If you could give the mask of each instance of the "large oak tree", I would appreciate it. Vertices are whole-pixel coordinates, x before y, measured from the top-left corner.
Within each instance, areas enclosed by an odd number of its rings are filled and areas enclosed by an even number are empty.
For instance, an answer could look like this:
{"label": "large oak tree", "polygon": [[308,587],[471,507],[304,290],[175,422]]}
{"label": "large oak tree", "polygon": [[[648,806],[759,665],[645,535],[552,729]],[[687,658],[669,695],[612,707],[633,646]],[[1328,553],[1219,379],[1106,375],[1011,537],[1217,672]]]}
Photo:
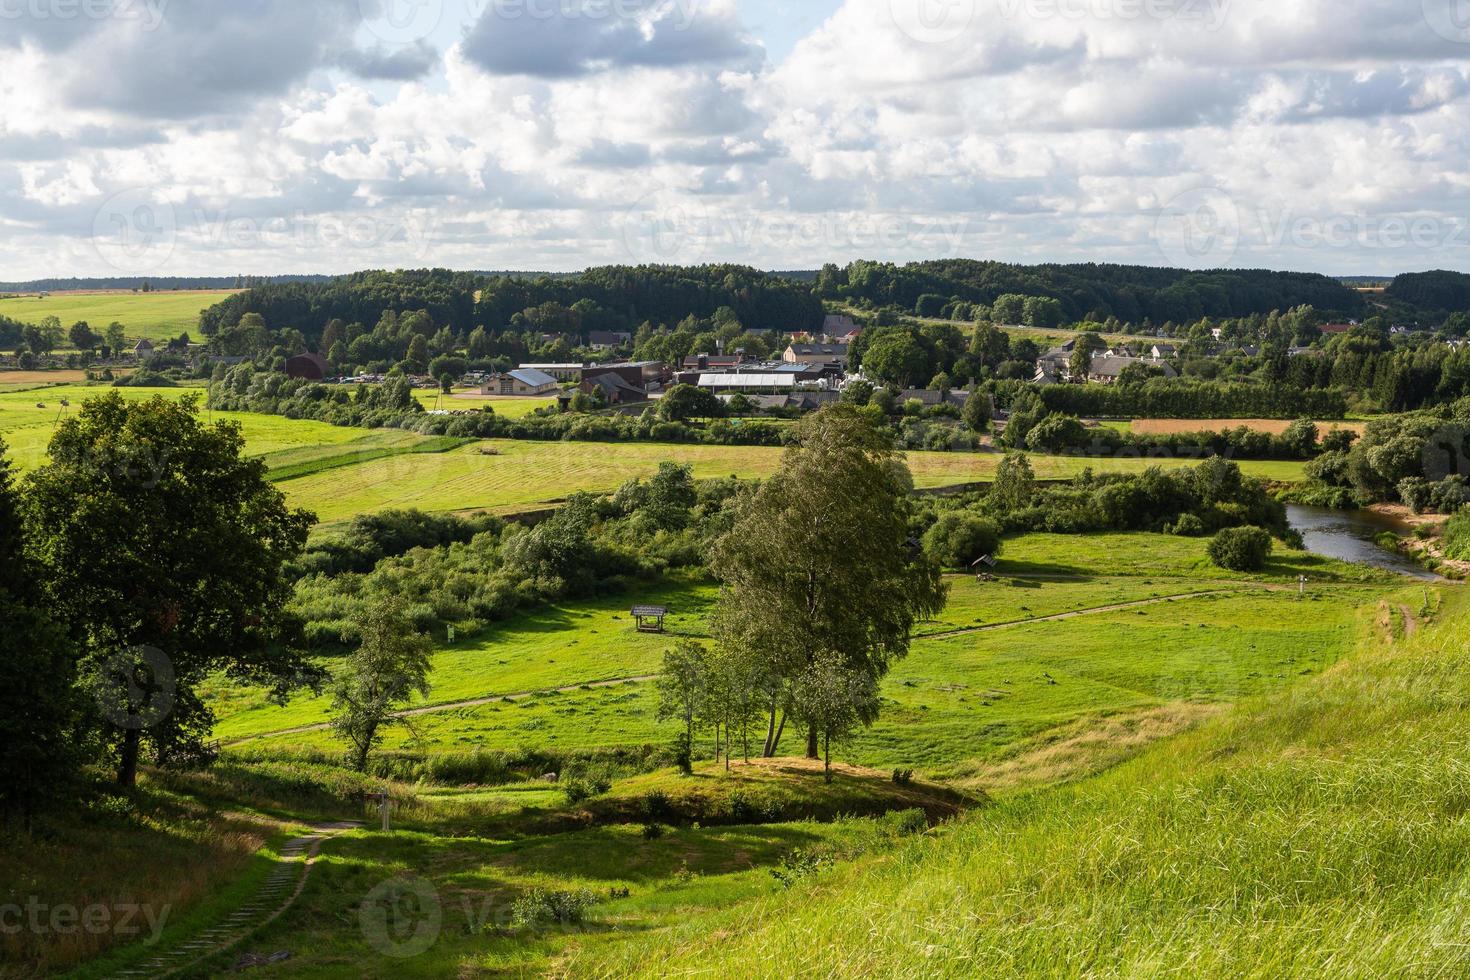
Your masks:
{"label": "large oak tree", "polygon": [[197,693],[200,683],[219,670],[240,681],[267,684],[277,696],[316,674],[299,652],[300,622],[286,611],[293,587],[282,568],[303,550],[314,516],[287,507],[283,494],[267,480],[265,463],[242,456],[243,438],[234,422],[202,423],[195,401],[171,402],[159,397],[130,404],[115,392],[88,401],[76,416],[62,423],[48,448],[48,462],[27,479],[26,506],[33,551],[42,565],[53,612],[68,626],[80,648],[78,680],[93,689],[96,728],[116,753],[119,783],[134,783],[142,745],[149,742],[162,763],[199,754],[214,718]]}

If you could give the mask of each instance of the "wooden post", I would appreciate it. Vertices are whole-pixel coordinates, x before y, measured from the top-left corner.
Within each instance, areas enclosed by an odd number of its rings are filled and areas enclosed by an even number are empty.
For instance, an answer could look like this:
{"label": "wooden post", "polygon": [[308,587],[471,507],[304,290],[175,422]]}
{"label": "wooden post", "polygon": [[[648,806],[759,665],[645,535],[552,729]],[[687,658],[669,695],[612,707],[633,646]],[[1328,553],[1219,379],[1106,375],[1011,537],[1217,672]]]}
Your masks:
{"label": "wooden post", "polygon": [[389,793],[385,787],[379,794],[379,806],[382,823],[382,831],[386,833],[391,832],[390,823],[390,818],[391,806]]}

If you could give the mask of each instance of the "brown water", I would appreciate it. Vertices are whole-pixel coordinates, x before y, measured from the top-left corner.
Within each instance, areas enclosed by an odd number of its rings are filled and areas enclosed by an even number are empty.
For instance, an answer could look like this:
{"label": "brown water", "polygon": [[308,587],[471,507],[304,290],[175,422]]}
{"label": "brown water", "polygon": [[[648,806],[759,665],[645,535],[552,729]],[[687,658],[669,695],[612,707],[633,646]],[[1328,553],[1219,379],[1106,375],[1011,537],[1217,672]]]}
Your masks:
{"label": "brown water", "polygon": [[1440,578],[1399,552],[1386,549],[1376,544],[1376,537],[1386,531],[1402,534],[1404,529],[1398,522],[1371,511],[1343,511],[1292,504],[1287,506],[1289,524],[1302,534],[1307,550],[1312,553],[1350,562],[1369,565],[1419,579],[1434,580]]}

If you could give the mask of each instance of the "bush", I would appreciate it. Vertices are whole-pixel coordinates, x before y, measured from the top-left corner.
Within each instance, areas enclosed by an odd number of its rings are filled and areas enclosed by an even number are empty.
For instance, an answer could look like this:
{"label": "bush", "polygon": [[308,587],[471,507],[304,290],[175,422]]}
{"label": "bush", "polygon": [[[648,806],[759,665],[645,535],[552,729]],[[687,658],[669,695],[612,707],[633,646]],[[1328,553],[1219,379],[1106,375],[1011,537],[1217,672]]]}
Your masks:
{"label": "bush", "polygon": [[1244,572],[1259,571],[1264,568],[1273,546],[1272,538],[1268,532],[1259,527],[1248,526],[1236,528],[1228,528],[1218,533],[1209,546],[1209,556],[1216,565],[1227,570]]}
{"label": "bush", "polygon": [[605,772],[585,772],[570,776],[562,781],[562,789],[569,804],[575,805],[608,792],[612,786],[612,779]]}
{"label": "bush", "polygon": [[1447,557],[1457,560],[1470,560],[1470,509],[1465,509],[1456,514],[1445,526],[1444,537],[1444,552]]}
{"label": "bush", "polygon": [[567,891],[549,891],[537,888],[518,899],[512,904],[512,924],[517,928],[554,924],[564,925],[581,923],[585,920],[586,914],[598,901],[597,896],[589,890]]}
{"label": "bush", "polygon": [[1206,533],[1206,528],[1202,520],[1194,514],[1187,513],[1180,516],[1179,520],[1173,524],[1170,530],[1173,535],[1184,537],[1200,537]]}
{"label": "bush", "polygon": [[954,511],[941,516],[925,535],[923,541],[926,552],[947,568],[967,569],[976,560],[984,556],[997,554],[1001,544],[1000,527],[991,521],[972,513]]}
{"label": "bush", "polygon": [[892,780],[894,784],[901,786],[908,786],[912,784],[914,771],[911,769],[894,769],[892,775]]}
{"label": "bush", "polygon": [[661,838],[666,834],[667,829],[663,824],[656,822],[645,823],[642,829],[642,835],[645,840],[656,840]]}

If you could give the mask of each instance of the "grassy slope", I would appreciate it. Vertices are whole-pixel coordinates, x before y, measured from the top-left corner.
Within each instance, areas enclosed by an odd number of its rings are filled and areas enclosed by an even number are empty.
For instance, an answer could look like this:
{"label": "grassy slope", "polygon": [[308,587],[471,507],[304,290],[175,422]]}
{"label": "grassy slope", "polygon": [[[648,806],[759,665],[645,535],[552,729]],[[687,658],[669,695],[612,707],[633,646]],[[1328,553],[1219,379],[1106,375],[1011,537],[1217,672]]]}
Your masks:
{"label": "grassy slope", "polygon": [[65,330],[78,321],[86,321],[99,335],[114,321],[123,323],[130,341],[146,338],[153,341],[172,339],[187,331],[196,342],[200,340],[198,325],[200,312],[231,295],[234,291],[209,291],[204,292],[103,293],[66,295],[54,295],[42,300],[33,295],[0,300],[0,315],[26,323],[36,323],[48,316],[57,316]]}
{"label": "grassy slope", "polygon": [[[1281,554],[1263,576],[1234,575],[1209,566],[1201,540],[1122,534],[1089,536],[1029,535],[1008,543],[997,583],[954,576],[950,603],[935,623],[923,624],[912,652],[886,684],[884,718],[841,752],[842,759],[873,766],[911,766],[964,778],[1004,760],[1028,741],[1089,719],[1152,712],[1171,704],[1212,704],[1279,685],[1331,663],[1349,649],[1360,607],[1381,597],[1391,578],[1362,569],[1301,554]],[[676,584],[642,593],[566,605],[527,614],[436,652],[430,703],[441,704],[495,695],[571,687],[563,693],[459,708],[414,719],[414,731],[394,729],[389,746],[443,752],[540,744],[561,749],[643,744],[667,737],[667,727],[656,722],[656,691],[646,681],[591,688],[592,682],[652,675],[670,638],[636,634],[626,615],[632,601],[656,601],[672,608],[671,631],[703,637],[714,590],[710,585]],[[257,692],[229,687],[213,692],[219,735],[227,740],[325,721],[327,698],[301,696],[283,708],[267,704]],[[1041,623],[1025,621],[1078,610],[1220,590],[1228,593]],[[330,734],[319,731],[268,739],[259,746],[334,747]],[[937,634],[994,624],[1019,624],[1000,630],[946,637]],[[1314,582],[1307,600],[1299,601],[1292,585],[1303,572]]]}
{"label": "grassy slope", "polygon": [[[783,974],[974,976],[1313,976],[1463,975],[1470,964],[1464,906],[1470,884],[1465,855],[1470,844],[1463,745],[1470,736],[1470,657],[1463,644],[1470,594],[1447,587],[1437,624],[1392,643],[1386,637],[1403,623],[1401,613],[1384,606],[1375,633],[1341,664],[1285,690],[1255,699],[1095,780],[1013,796],[886,860],[864,862],[783,894],[561,964],[572,975],[758,975]],[[1416,589],[1399,601],[1422,602]]]}

